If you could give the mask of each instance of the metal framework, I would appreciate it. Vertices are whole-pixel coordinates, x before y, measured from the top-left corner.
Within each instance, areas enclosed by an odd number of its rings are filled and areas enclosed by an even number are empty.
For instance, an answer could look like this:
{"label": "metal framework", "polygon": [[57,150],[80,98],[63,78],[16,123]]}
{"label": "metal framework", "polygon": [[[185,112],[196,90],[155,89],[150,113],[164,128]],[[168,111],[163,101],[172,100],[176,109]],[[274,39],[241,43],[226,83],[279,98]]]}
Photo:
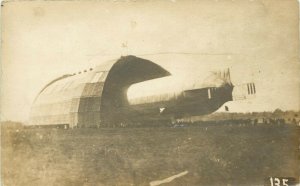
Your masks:
{"label": "metal framework", "polygon": [[88,71],[72,75],[65,75],[52,81],[43,88],[36,98],[32,106],[30,118],[30,125],[65,125],[72,128],[77,127],[95,127],[103,125],[108,125],[118,120],[118,116],[119,108],[126,106],[128,103],[126,93],[129,86],[134,83],[170,75],[170,73],[158,65],[148,60],[132,56],[126,56],[114,61],[110,61]]}

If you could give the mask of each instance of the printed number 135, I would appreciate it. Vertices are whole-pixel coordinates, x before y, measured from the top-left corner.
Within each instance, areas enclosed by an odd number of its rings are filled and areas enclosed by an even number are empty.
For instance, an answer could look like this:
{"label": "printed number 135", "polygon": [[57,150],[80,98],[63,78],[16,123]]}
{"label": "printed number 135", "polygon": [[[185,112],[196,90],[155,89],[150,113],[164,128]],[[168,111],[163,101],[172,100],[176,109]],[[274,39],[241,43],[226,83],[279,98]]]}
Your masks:
{"label": "printed number 135", "polygon": [[271,186],[288,186],[288,179],[283,179],[285,178],[282,179],[278,178],[274,178],[270,177],[270,182]]}

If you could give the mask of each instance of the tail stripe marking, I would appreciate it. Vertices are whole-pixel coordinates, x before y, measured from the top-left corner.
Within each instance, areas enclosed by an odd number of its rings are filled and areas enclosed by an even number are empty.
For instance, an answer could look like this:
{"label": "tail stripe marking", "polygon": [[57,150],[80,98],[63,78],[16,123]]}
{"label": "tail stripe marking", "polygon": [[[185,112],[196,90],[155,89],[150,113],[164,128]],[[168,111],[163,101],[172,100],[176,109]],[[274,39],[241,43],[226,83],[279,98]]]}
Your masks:
{"label": "tail stripe marking", "polygon": [[247,84],[248,94],[250,94],[250,89],[249,84]]}

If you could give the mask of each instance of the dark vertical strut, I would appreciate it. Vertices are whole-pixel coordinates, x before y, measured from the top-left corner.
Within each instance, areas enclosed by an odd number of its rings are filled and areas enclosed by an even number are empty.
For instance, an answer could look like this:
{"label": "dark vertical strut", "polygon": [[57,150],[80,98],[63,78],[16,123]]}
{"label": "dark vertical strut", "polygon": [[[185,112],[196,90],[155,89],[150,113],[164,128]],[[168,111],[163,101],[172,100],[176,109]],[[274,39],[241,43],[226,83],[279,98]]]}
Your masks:
{"label": "dark vertical strut", "polygon": [[253,85],[254,95],[256,92],[255,85],[256,84],[252,83]]}
{"label": "dark vertical strut", "polygon": [[249,84],[247,84],[248,94],[250,94],[250,89]]}

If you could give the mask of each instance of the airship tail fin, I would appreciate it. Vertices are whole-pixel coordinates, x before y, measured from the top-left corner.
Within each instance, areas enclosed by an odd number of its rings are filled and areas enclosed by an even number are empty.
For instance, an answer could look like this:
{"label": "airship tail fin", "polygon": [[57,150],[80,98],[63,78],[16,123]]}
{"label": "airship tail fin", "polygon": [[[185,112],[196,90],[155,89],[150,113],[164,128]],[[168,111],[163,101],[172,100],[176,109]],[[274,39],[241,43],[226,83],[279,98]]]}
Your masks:
{"label": "airship tail fin", "polygon": [[254,83],[245,83],[247,84],[236,85],[233,90],[233,100],[241,100],[254,98],[256,94],[256,87]]}

